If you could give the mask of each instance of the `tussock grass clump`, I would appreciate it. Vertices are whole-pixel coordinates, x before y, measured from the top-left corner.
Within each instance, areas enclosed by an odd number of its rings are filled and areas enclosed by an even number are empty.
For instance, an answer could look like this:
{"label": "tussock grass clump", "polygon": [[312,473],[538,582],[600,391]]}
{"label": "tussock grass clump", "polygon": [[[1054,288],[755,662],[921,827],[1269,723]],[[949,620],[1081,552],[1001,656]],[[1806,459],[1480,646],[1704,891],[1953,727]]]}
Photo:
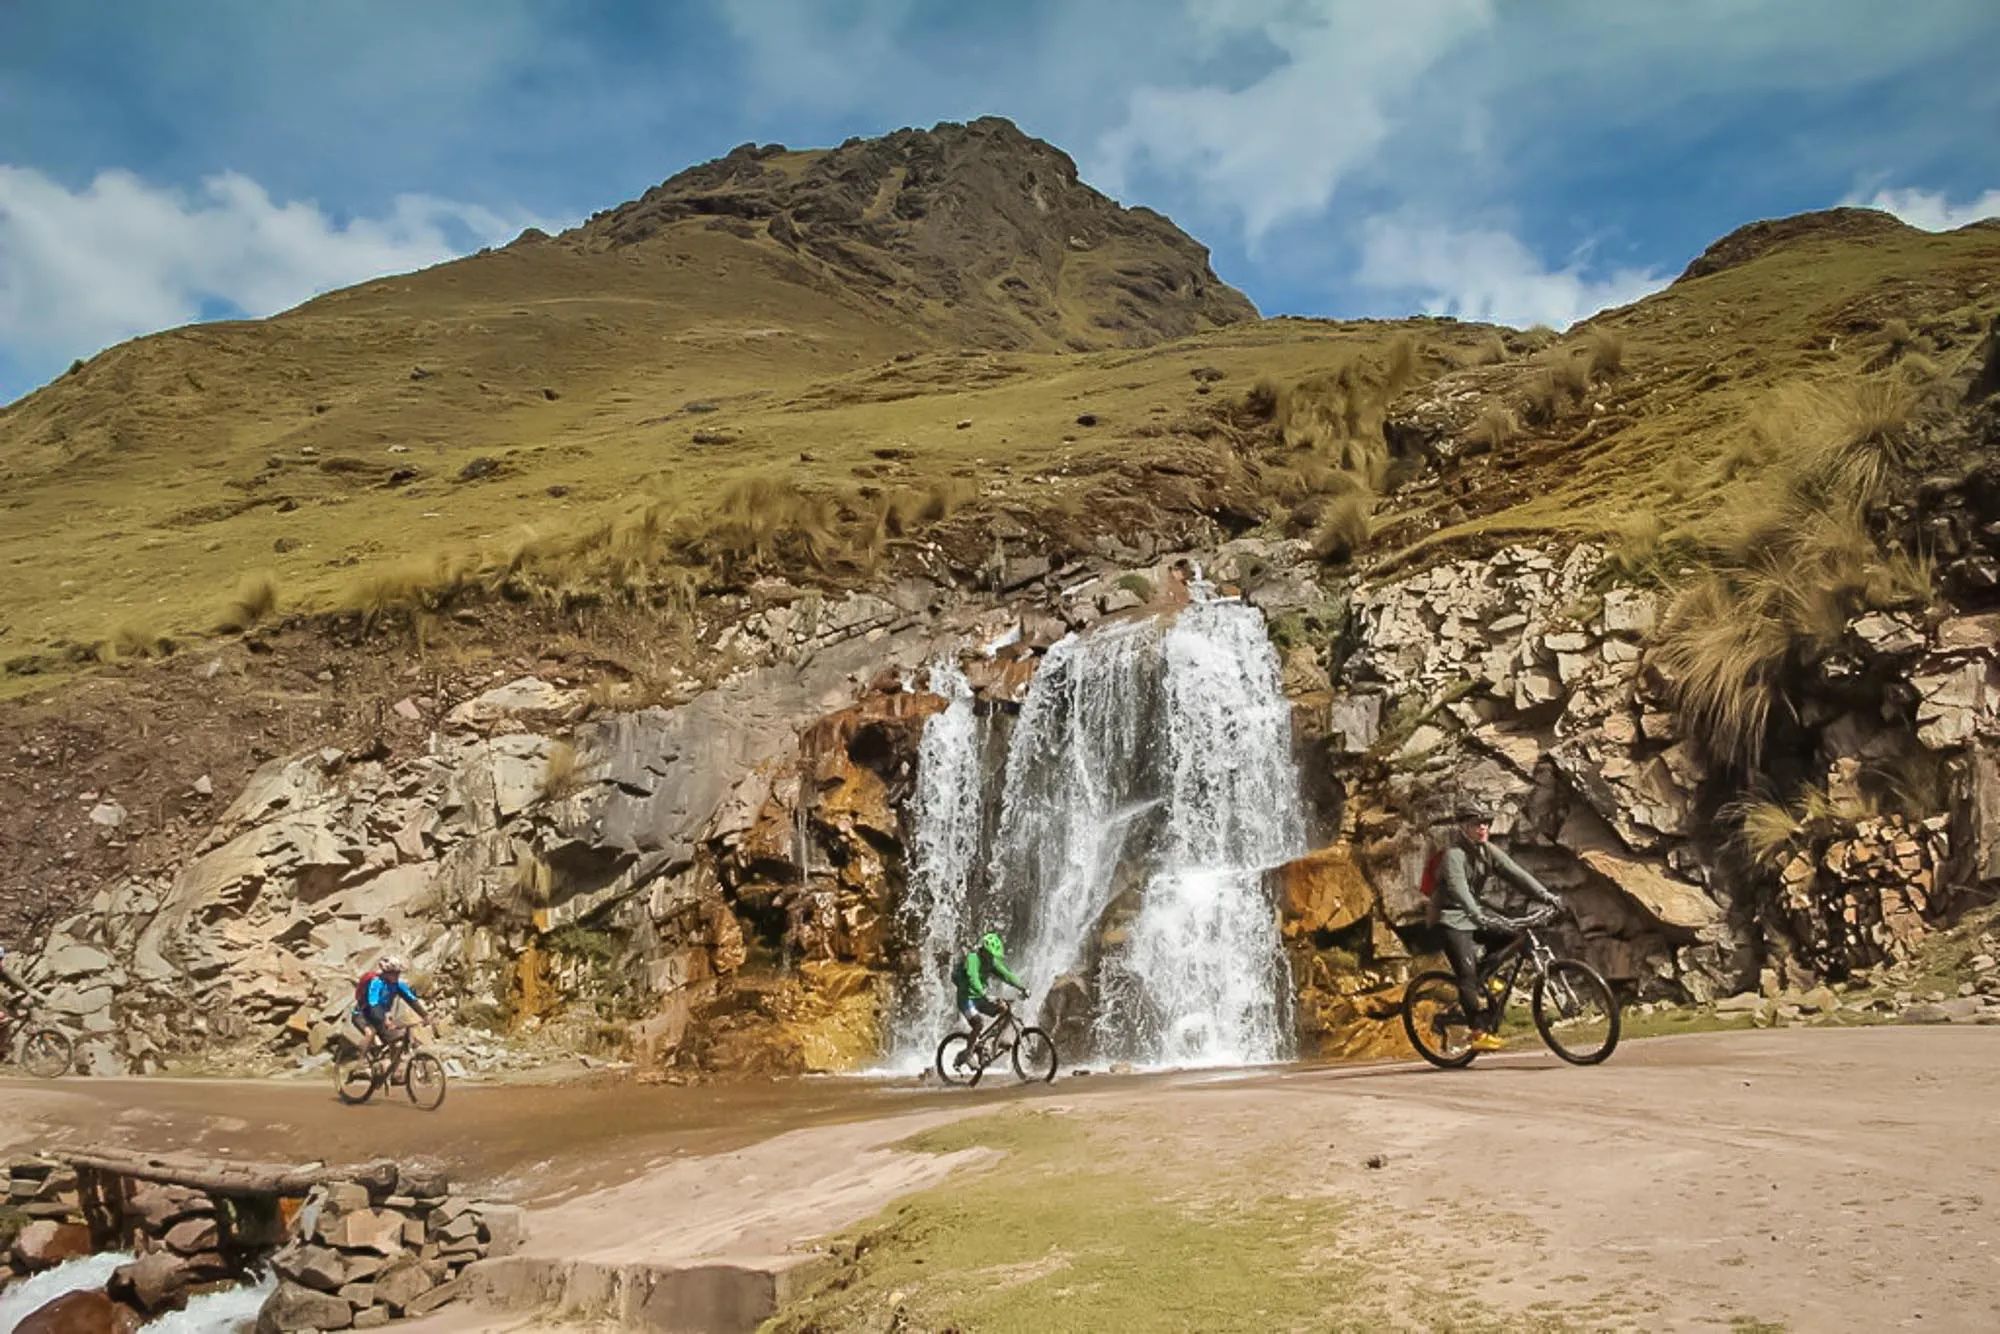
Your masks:
{"label": "tussock grass clump", "polygon": [[1468,434],[1468,438],[1472,443],[1492,449],[1502,448],[1516,438],[1519,432],[1519,426],[1515,414],[1502,404],[1490,404],[1482,410]]}
{"label": "tussock grass clump", "polygon": [[1469,357],[1469,365],[1493,365],[1506,361],[1511,354],[1504,338],[1498,332],[1489,332],[1476,344]]}
{"label": "tussock grass clump", "polygon": [[1129,573],[1116,580],[1115,588],[1130,593],[1140,598],[1142,602],[1150,604],[1155,598],[1156,592],[1152,580],[1143,574]]}
{"label": "tussock grass clump", "polygon": [[1923,353],[1913,351],[1902,357],[1897,363],[1896,372],[1901,381],[1917,391],[1941,378],[1943,372],[1938,362]]}
{"label": "tussock grass clump", "polygon": [[1761,757],[1772,709],[1793,641],[1782,613],[1762,601],[1763,589],[1741,587],[1722,573],[1709,573],[1683,590],[1670,605],[1655,660],[1673,685],[1681,715],[1704,740],[1710,756],[1724,763],[1754,767]]}
{"label": "tussock grass clump", "polygon": [[1619,374],[1623,367],[1626,348],[1624,336],[1616,330],[1603,328],[1592,330],[1586,338],[1582,355],[1587,359],[1589,376],[1594,379],[1610,378]]}
{"label": "tussock grass clump", "polygon": [[1760,763],[1774,708],[1789,700],[1788,679],[1800,662],[1839,641],[1850,618],[1863,608],[1924,605],[1932,598],[1932,565],[1925,555],[1882,550],[1868,526],[1867,505],[1882,493],[1891,474],[1905,463],[1907,435],[1917,401],[1906,385],[1879,377],[1833,386],[1796,384],[1781,391],[1752,414],[1747,429],[1716,462],[1718,484],[1749,472],[1706,529],[1706,571],[1676,597],[1663,626],[1656,660],[1673,682],[1680,706],[1716,760],[1753,769]]}
{"label": "tussock grass clump", "polygon": [[224,608],[215,626],[220,632],[237,633],[249,630],[270,617],[276,610],[279,598],[277,580],[271,572],[261,571],[245,576]]}
{"label": "tussock grass clump", "polygon": [[1348,562],[1366,542],[1371,532],[1372,497],[1362,493],[1351,493],[1329,501],[1312,536],[1311,545],[1315,557],[1323,563],[1339,565]]}
{"label": "tussock grass clump", "polygon": [[1550,425],[1557,419],[1565,403],[1565,394],[1552,368],[1544,367],[1533,375],[1525,384],[1521,406],[1521,415],[1524,420],[1539,425]]}
{"label": "tussock grass clump", "polygon": [[155,622],[141,618],[133,618],[120,623],[104,641],[97,646],[96,655],[100,660],[113,661],[167,656],[175,650],[175,642]]}
{"label": "tussock grass clump", "polygon": [[582,767],[578,753],[568,741],[558,741],[550,748],[541,784],[541,794],[545,799],[559,800],[573,794],[581,785]]}
{"label": "tussock grass clump", "polygon": [[1773,869],[1789,857],[1796,843],[1806,832],[1805,827],[1784,803],[1768,796],[1757,796],[1740,799],[1725,806],[1722,813],[1725,819],[1734,821],[1737,827],[1734,840],[1753,864]]}
{"label": "tussock grass clump", "polygon": [[1550,366],[1556,385],[1569,400],[1580,400],[1590,389],[1592,379],[1590,354],[1586,352],[1572,352],[1554,356]]}

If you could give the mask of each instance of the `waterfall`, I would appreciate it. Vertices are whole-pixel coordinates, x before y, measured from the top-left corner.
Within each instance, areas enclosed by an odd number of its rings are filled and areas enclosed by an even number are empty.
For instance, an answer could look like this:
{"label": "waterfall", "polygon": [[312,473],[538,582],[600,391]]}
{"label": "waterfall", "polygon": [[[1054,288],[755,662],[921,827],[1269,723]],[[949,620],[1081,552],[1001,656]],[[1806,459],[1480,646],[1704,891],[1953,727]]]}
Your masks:
{"label": "waterfall", "polygon": [[896,1068],[919,1068],[950,1023],[949,954],[989,927],[1005,932],[1012,963],[1044,1001],[1058,980],[1093,997],[1088,1052],[1066,1049],[1066,1057],[1183,1065],[1256,1063],[1290,1052],[1289,982],[1263,871],[1305,851],[1304,818],[1278,667],[1260,612],[1234,602],[1203,599],[1170,620],[1123,621],[1058,641],[1044,657],[1013,727],[998,788],[982,783],[983,735],[963,678],[952,668],[934,669],[933,684],[951,703],[926,725],[920,751],[911,888],[904,904],[906,934],[924,949],[924,967],[894,1034]]}
{"label": "waterfall", "polygon": [[969,943],[971,880],[981,843],[982,730],[969,685],[956,663],[942,660],[930,668],[930,689],[948,701],[945,709],[928,719],[920,742],[910,882],[900,909],[905,936],[920,952],[919,963],[893,1025],[891,1045],[896,1067],[921,1070],[952,1023],[950,970],[957,952]]}
{"label": "waterfall", "polygon": [[1174,1064],[1262,1061],[1290,1054],[1289,989],[1275,910],[1265,891],[1263,871],[1305,851],[1304,816],[1291,749],[1290,713],[1261,616],[1244,607],[1199,603],[1179,618],[1162,642],[1168,775],[1163,857],[1148,884],[1124,946],[1104,966],[1125,973],[1129,985],[1110,987],[1096,1027],[1105,1044],[1129,1034],[1154,1060]]}

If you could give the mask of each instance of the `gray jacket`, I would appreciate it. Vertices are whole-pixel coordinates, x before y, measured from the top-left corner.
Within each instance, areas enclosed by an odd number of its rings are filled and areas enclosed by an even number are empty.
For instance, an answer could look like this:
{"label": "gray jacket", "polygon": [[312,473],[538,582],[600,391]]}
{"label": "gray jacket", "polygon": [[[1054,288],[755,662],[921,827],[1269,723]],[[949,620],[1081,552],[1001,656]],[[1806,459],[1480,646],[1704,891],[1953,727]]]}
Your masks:
{"label": "gray jacket", "polygon": [[1521,866],[1491,843],[1471,847],[1462,836],[1455,836],[1438,867],[1440,902],[1438,920],[1444,928],[1469,932],[1481,927],[1502,928],[1506,922],[1483,902],[1480,895],[1493,875],[1500,875],[1533,896],[1553,906],[1560,906],[1560,900]]}

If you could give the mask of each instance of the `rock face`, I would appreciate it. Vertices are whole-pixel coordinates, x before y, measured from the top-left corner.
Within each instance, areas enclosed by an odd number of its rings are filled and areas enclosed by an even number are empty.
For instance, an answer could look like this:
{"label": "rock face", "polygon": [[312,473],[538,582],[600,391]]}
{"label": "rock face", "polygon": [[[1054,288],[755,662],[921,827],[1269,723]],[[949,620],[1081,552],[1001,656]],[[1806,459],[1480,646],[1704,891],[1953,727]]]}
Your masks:
{"label": "rock face", "polygon": [[[1926,618],[1875,612],[1854,619],[1842,645],[1819,660],[1790,750],[1804,752],[1820,800],[1776,868],[1756,867],[1739,850],[1726,804],[1741,794],[1742,776],[1715,772],[1674,712],[1672,684],[1650,664],[1648,638],[1661,613],[1652,594],[1599,583],[1600,553],[1583,545],[1562,554],[1515,548],[1355,593],[1357,642],[1346,660],[1332,733],[1349,802],[1349,829],[1388,923],[1407,928],[1422,906],[1411,886],[1455,805],[1468,800],[1494,811],[1496,831],[1544,882],[1565,894],[1583,922],[1576,945],[1608,975],[1642,995],[1701,1001],[1748,987],[1767,965],[1796,987],[1907,956],[1971,887],[1994,880],[1992,778],[2000,728],[2000,624],[1991,613]],[[1897,774],[1931,774],[1930,786],[1890,781]],[[1891,802],[1927,806],[1888,814]]]}
{"label": "rock face", "polygon": [[[116,884],[53,935],[37,965],[55,1013],[80,1029],[91,1069],[152,1068],[167,1055],[242,1039],[293,1058],[316,1059],[338,1035],[354,976],[387,948],[412,956],[424,984],[478,1025],[518,1030],[568,1022],[572,1043],[609,1030],[624,1054],[652,1065],[767,1072],[853,1069],[879,1052],[884,1006],[916,957],[901,918],[916,758],[925,722],[943,703],[924,688],[926,662],[955,651],[981,710],[1017,710],[1044,652],[1071,630],[1184,602],[1188,567],[1172,554],[1135,567],[1129,553],[1064,562],[1003,550],[986,574],[1007,592],[970,595],[919,581],[822,605],[794,591],[750,604],[713,645],[743,665],[677,705],[608,713],[561,680],[503,678],[449,709],[420,753],[306,752],[266,764],[231,802],[193,857],[166,880]],[[1699,1002],[1755,989],[1766,969],[1795,991],[1908,955],[1974,886],[2000,880],[2000,626],[1991,610],[1936,617],[1871,612],[1812,664],[1790,743],[1819,802],[1765,865],[1736,846],[1737,775],[1715,772],[1674,711],[1674,687],[1648,657],[1662,609],[1655,593],[1605,583],[1601,550],[1515,547],[1393,580],[1330,589],[1302,543],[1241,540],[1194,554],[1221,589],[1263,609],[1276,634],[1317,852],[1272,872],[1305,1052],[1353,1056],[1401,1050],[1393,1004],[1408,973],[1433,958],[1416,881],[1453,808],[1470,800],[1493,811],[1496,835],[1577,914],[1570,945],[1636,998]],[[1075,1028],[1088,979],[1069,978],[1050,993],[1047,1023]]]}

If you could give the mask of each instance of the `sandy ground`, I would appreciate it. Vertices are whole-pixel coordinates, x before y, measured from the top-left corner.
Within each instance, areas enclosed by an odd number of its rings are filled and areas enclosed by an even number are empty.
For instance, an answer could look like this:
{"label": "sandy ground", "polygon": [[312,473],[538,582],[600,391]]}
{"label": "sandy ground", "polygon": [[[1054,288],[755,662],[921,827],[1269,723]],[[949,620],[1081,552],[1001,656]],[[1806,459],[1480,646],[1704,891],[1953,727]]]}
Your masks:
{"label": "sandy ground", "polygon": [[1629,1043],[1603,1068],[1571,1069],[1540,1053],[1506,1054],[1459,1073],[1401,1065],[1064,1080],[1049,1088],[960,1094],[836,1081],[712,1090],[613,1088],[463,1090],[430,1118],[403,1107],[340,1108],[320,1087],[124,1081],[0,1082],[0,1144],[95,1139],[158,1147],[193,1145],[245,1157],[357,1157],[429,1147],[536,1204],[533,1250],[621,1262],[676,1263],[796,1250],[967,1164],[900,1153],[894,1141],[943,1120],[1022,1103],[1065,1103],[1076,1116],[1099,1111],[1176,1153],[1212,1142],[1355,1201],[1364,1251],[1388,1285],[1445,1283],[1505,1314],[1589,1310],[1593,1326],[1648,1329],[1723,1329],[1752,1318],[1795,1330],[2000,1329],[2000,1031],[1956,1028],[1742,1033]]}

